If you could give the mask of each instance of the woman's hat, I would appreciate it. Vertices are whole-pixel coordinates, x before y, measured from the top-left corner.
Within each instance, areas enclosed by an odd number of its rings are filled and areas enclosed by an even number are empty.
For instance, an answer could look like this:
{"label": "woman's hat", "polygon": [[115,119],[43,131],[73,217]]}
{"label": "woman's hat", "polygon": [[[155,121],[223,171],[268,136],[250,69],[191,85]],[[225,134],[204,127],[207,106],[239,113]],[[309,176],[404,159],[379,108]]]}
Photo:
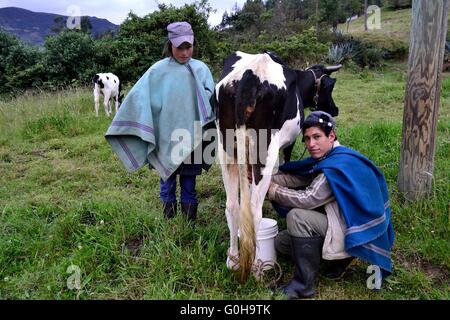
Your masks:
{"label": "woman's hat", "polygon": [[167,27],[168,33],[168,37],[174,47],[179,47],[182,43],[187,42],[192,45],[193,45],[194,41],[194,34],[191,25],[187,22],[176,22],[169,24]]}

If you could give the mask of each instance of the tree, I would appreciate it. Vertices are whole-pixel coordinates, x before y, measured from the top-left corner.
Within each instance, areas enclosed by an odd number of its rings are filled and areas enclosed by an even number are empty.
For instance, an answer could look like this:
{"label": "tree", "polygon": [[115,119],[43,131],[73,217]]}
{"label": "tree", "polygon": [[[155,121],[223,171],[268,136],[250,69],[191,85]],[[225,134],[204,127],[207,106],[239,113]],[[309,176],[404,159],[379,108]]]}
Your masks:
{"label": "tree", "polygon": [[158,11],[155,11],[143,17],[140,17],[130,12],[121,26],[117,37],[112,41],[106,41],[102,43],[108,47],[101,51],[103,55],[102,60],[106,61],[109,60],[108,55],[110,55],[113,63],[108,68],[113,72],[124,82],[135,81],[154,63],[162,58],[162,50],[167,40],[167,25],[172,22],[179,21],[188,21],[192,26],[195,36],[194,57],[198,58],[209,64],[213,64],[218,57],[216,36],[214,32],[209,29],[207,18],[210,11],[206,0],[199,3],[186,5],[178,9],[172,5],[161,4]]}
{"label": "tree", "polygon": [[364,3],[364,30],[367,31],[368,31],[368,24],[367,26],[368,15],[367,11],[368,7],[368,0],[365,0]]}
{"label": "tree", "polygon": [[7,62],[8,58],[11,53],[11,49],[19,45],[19,40],[15,37],[5,32],[0,31],[0,92],[5,92],[1,89],[5,88],[6,82],[7,84],[8,78],[6,72],[8,66]]}
{"label": "tree", "polygon": [[319,32],[320,15],[319,14],[319,0],[315,0],[315,13],[316,27],[316,31]]}
{"label": "tree", "polygon": [[264,3],[260,0],[247,0],[244,4],[242,9],[240,11],[236,4],[231,15],[228,16],[227,25],[232,26],[235,30],[240,32],[245,31],[251,31],[254,33],[258,33],[262,28],[262,26],[260,18],[265,9]]}
{"label": "tree", "polygon": [[74,81],[81,83],[85,83],[89,82],[95,70],[94,70],[96,55],[93,38],[85,33],[72,30],[64,30],[57,36],[51,36],[46,38],[45,45],[46,51],[45,53],[44,64],[47,71],[49,80],[52,85],[57,87],[66,85]]}
{"label": "tree", "polygon": [[54,18],[54,22],[50,29],[50,31],[56,34],[58,34],[63,30],[66,28],[66,21],[63,16],[58,16]]}
{"label": "tree", "polygon": [[332,27],[334,32],[337,28],[338,23],[346,22],[347,15],[345,11],[344,12],[344,7],[343,2],[336,1],[332,0],[321,0],[319,5],[320,15],[320,22]]}
{"label": "tree", "polygon": [[43,70],[39,63],[41,59],[42,55],[38,48],[22,43],[15,37],[9,34],[0,31],[0,93],[10,93],[19,89],[24,89],[30,87],[40,82],[41,75],[43,78]]}
{"label": "tree", "polygon": [[410,8],[412,4],[412,0],[389,0],[389,5],[395,9],[397,10],[398,9]]}
{"label": "tree", "polygon": [[412,18],[410,39],[409,62],[403,119],[403,134],[400,157],[400,164],[397,184],[399,191],[403,193],[408,200],[415,200],[431,193],[433,177],[435,149],[442,74],[442,67],[448,16],[449,0],[431,1],[414,0],[412,7]]}
{"label": "tree", "polygon": [[80,23],[81,31],[87,34],[91,34],[93,29],[92,25],[88,16],[82,16],[81,19]]}

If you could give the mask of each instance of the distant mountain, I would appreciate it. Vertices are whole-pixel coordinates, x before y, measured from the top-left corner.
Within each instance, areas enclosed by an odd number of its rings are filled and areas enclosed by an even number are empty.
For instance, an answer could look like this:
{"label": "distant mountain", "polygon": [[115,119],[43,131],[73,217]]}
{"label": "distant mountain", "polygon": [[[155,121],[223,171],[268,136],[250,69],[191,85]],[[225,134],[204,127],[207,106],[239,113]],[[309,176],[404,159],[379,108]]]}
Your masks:
{"label": "distant mountain", "polygon": [[[69,18],[67,16],[49,13],[35,12],[20,8],[12,7],[6,7],[4,8],[0,8],[0,29],[16,36],[23,41],[35,45],[44,45],[45,37],[50,34],[54,34],[50,31],[55,19],[57,17]],[[100,19],[96,17],[88,17],[92,26],[92,34],[95,36],[99,35],[109,30],[118,31],[119,26],[112,23],[106,19]]]}

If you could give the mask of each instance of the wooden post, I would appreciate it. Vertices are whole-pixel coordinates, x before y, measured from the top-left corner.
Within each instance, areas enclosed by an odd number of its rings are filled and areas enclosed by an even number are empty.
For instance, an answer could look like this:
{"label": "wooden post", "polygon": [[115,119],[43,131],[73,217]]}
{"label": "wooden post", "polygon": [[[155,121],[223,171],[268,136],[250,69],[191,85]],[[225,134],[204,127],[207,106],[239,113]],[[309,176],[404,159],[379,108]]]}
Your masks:
{"label": "wooden post", "polygon": [[435,0],[431,1],[419,0],[413,0],[408,71],[404,105],[402,141],[398,179],[398,190],[403,193],[408,200],[416,200],[431,193],[433,176],[437,126],[439,109],[443,59],[446,34],[447,30],[447,18],[449,6],[449,0]]}

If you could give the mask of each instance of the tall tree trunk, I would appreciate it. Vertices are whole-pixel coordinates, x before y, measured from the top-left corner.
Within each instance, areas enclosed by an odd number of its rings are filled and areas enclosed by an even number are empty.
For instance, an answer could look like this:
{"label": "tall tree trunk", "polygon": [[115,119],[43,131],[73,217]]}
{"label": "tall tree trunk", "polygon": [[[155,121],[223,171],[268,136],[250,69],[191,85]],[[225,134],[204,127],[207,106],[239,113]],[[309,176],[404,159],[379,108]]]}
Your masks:
{"label": "tall tree trunk", "polygon": [[316,32],[318,35],[319,31],[319,0],[316,0],[315,16],[316,20]]}
{"label": "tall tree trunk", "polygon": [[368,5],[368,0],[365,0],[364,3],[364,30],[367,31],[368,31],[368,24],[367,26],[368,15],[367,11]]}
{"label": "tall tree trunk", "polygon": [[398,179],[397,183],[399,191],[405,195],[406,199],[415,200],[430,194],[432,189],[435,149],[442,74],[442,69],[449,4],[449,0],[437,0],[431,1],[413,0],[408,73],[404,105],[402,141]]}

